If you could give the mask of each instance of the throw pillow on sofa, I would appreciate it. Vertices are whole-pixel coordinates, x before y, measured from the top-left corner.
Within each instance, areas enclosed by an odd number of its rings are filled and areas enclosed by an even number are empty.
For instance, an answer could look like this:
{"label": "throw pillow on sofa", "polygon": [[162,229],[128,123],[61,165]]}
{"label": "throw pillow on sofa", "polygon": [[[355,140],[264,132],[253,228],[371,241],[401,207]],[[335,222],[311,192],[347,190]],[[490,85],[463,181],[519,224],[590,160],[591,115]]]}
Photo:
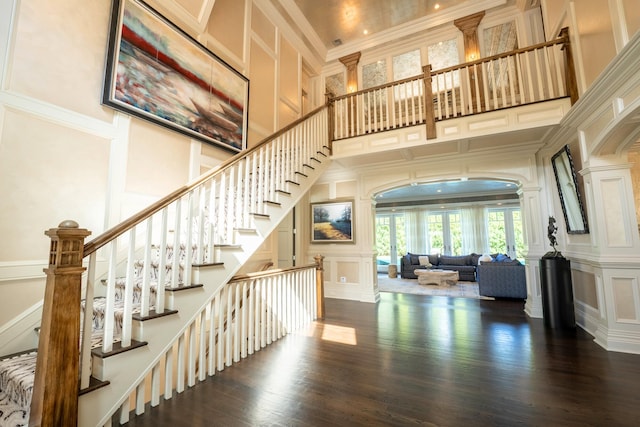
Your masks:
{"label": "throw pillow on sofa", "polygon": [[478,260],[478,265],[482,262],[492,262],[493,260],[493,259],[490,255],[486,254],[480,256]]}
{"label": "throw pillow on sofa", "polygon": [[496,262],[507,262],[511,260],[510,257],[504,254],[498,254],[495,259]]}
{"label": "throw pillow on sofa", "polygon": [[429,256],[425,255],[423,256],[419,256],[419,262],[420,266],[428,268],[432,267],[432,265],[430,261]]}

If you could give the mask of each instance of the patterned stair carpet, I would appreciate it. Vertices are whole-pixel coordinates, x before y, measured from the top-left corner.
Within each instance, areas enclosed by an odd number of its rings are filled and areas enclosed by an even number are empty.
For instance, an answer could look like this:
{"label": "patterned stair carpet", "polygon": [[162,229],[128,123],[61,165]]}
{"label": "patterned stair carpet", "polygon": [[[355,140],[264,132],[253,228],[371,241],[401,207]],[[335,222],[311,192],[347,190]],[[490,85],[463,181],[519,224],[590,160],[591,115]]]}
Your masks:
{"label": "patterned stair carpet", "polygon": [[390,278],[385,274],[378,274],[378,286],[380,292],[407,293],[412,294],[436,296],[461,297],[479,299],[494,300],[494,298],[481,296],[479,294],[477,282],[471,282],[459,281],[456,285],[450,286],[420,285],[416,279],[404,279],[399,276],[396,278]]}
{"label": "patterned stair carpet", "polygon": [[35,351],[0,360],[0,426],[26,426],[28,422],[30,402],[34,379],[37,354]]}

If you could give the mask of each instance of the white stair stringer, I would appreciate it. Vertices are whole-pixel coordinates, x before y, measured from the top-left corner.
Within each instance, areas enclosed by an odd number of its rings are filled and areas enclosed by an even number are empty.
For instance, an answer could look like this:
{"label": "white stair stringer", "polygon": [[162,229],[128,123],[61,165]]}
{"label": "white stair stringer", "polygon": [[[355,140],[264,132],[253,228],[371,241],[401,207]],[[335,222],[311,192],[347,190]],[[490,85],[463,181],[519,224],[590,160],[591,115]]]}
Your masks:
{"label": "white stair stringer", "polygon": [[108,385],[79,396],[79,411],[78,426],[95,426],[110,425],[112,418],[129,397],[144,380],[151,370],[172,347],[205,308],[219,289],[225,285],[260,246],[327,168],[330,163],[329,153],[325,152],[318,162],[314,162],[313,169],[304,171],[306,176],[299,176],[298,181],[300,185],[290,185],[289,194],[279,195],[279,204],[266,204],[265,215],[254,217],[252,227],[256,231],[250,232],[243,231],[237,233],[233,248],[221,249],[220,259],[225,265],[216,266],[193,267],[194,282],[203,283],[203,287],[176,292],[173,298],[172,308],[179,312],[176,314],[145,321],[137,329],[137,339],[146,341],[148,345],[105,358],[93,358],[94,377],[109,381]]}

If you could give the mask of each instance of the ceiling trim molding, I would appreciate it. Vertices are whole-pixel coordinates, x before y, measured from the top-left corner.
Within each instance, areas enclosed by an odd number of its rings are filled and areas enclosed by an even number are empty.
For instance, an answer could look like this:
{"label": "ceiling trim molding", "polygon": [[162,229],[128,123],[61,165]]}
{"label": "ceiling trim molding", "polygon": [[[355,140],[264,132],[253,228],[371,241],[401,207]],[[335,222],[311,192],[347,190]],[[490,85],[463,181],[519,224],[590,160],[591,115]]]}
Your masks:
{"label": "ceiling trim molding", "polygon": [[340,46],[329,50],[326,57],[326,62],[330,62],[355,51],[361,51],[428,29],[444,24],[451,23],[456,19],[460,18],[506,4],[507,0],[482,0],[467,3],[447,9],[433,16],[427,16],[389,29],[372,35],[365,38],[364,40],[350,43],[346,43]]}

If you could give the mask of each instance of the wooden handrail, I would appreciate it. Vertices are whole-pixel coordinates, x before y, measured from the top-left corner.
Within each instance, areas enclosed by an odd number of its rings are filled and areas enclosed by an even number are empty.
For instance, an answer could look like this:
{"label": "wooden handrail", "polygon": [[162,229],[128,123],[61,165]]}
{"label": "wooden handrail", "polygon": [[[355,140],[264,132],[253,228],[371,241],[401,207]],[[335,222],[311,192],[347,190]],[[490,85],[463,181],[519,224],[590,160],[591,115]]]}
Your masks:
{"label": "wooden handrail", "polygon": [[498,59],[507,58],[522,53],[533,51],[544,47],[548,47],[567,42],[566,41],[566,37],[561,37],[548,42],[539,43],[534,45],[502,53],[479,59],[474,61],[445,68],[433,71],[431,76],[469,67]]}
{"label": "wooden handrail", "polygon": [[[541,43],[507,52],[494,55],[469,62],[433,71],[431,71],[431,76],[448,72],[480,64],[498,59],[510,57],[522,53],[536,50],[542,48],[564,43],[568,42],[568,35],[562,33],[562,37],[560,37],[551,41]],[[406,83],[424,78],[425,74],[414,75],[415,76],[383,84],[369,88],[331,98],[331,101],[335,101],[363,94],[368,92],[372,92]]]}
{"label": "wooden handrail", "polygon": [[423,79],[424,74],[420,74],[415,76],[387,83],[369,88],[360,90],[356,92],[353,92],[335,97],[330,99],[333,101],[337,101],[343,99],[348,98],[369,92],[373,92],[378,90],[400,85],[406,83]]}
{"label": "wooden handrail", "polygon": [[324,268],[323,264],[324,256],[317,254],[319,255],[314,256],[315,264],[312,264],[304,266],[290,267],[282,269],[276,269],[253,272],[234,276],[228,281],[229,284],[258,279],[277,276],[294,272],[307,270],[314,268],[316,272],[316,308],[317,312],[316,316],[319,320],[324,318]]}
{"label": "wooden handrail", "polygon": [[221,164],[213,168],[185,186],[179,188],[163,198],[137,213],[88,242],[84,246],[84,255],[87,256],[93,253],[106,244],[119,236],[188,193],[196,187],[221,172],[226,168],[238,162],[243,158],[260,148],[265,144],[283,134],[326,108],[328,104],[324,104],[286,126],[275,133],[259,142],[256,146],[252,147],[237,154]]}
{"label": "wooden handrail", "polygon": [[261,278],[271,277],[283,274],[299,271],[307,270],[311,268],[315,268],[317,264],[308,264],[310,265],[292,267],[266,270],[237,275],[233,276],[227,283],[243,282],[241,281],[253,280]]}

